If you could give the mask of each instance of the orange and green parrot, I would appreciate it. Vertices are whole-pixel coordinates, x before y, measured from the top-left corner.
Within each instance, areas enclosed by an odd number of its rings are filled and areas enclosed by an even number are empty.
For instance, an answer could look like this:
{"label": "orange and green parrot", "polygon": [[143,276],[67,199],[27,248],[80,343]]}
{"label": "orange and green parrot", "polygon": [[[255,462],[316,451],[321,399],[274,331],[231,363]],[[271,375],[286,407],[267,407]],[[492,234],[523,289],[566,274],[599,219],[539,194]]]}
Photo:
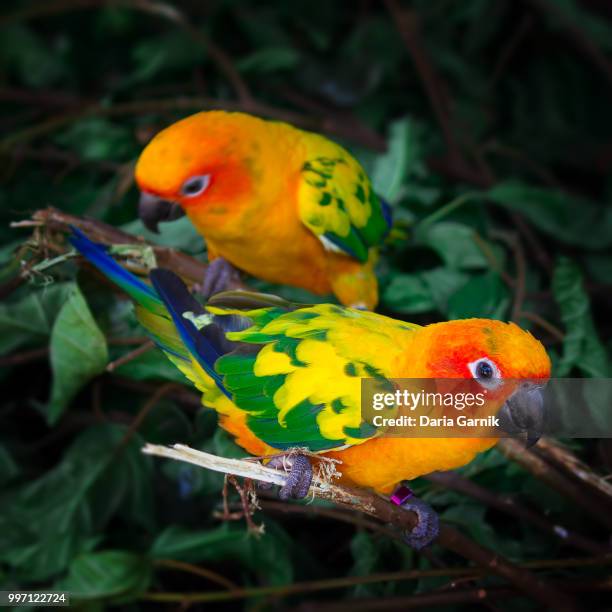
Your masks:
{"label": "orange and green parrot", "polygon": [[[530,444],[536,441],[543,422],[541,387],[550,376],[550,360],[540,341],[514,324],[484,319],[459,320],[420,326],[370,312],[331,304],[297,305],[274,296],[238,291],[217,294],[204,306],[191,294],[181,279],[166,269],[151,270],[149,285],[120,266],[103,248],[76,230],[71,240],[74,247],[136,302],[136,316],[158,346],[203,395],[203,404],[219,413],[219,425],[233,435],[237,444],[256,457],[300,448],[340,461],[341,482],[389,495],[400,483],[434,471],[458,468],[495,444],[497,438],[410,438],[386,437],[361,416],[361,378],[383,379],[415,378],[469,379],[486,389],[502,388],[508,379],[526,381],[517,389],[499,394],[499,405],[511,430],[526,431]],[[298,454],[281,497],[304,496],[308,490],[312,473],[308,458]],[[417,512],[422,531],[415,531],[408,543],[418,548],[433,538],[432,522],[420,504],[401,504]]]}
{"label": "orange and green parrot", "polygon": [[363,168],[343,147],[318,134],[302,131],[286,123],[267,121],[239,112],[210,111],[196,114],[179,121],[157,134],[143,151],[136,166],[135,177],[141,192],[139,212],[145,226],[156,232],[158,221],[171,220],[186,214],[200,234],[205,237],[211,266],[201,291],[206,296],[226,287],[236,268],[269,282],[301,287],[320,295],[334,293],[342,304],[373,310],[378,300],[377,280],[374,271],[378,247],[390,229],[390,209],[376,194]]}

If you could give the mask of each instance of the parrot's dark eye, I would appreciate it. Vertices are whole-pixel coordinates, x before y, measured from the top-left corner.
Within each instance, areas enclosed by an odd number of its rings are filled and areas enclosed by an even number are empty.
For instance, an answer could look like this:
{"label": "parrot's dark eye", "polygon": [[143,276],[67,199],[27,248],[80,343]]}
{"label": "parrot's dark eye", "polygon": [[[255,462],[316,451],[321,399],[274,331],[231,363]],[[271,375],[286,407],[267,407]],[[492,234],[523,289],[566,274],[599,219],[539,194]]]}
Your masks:
{"label": "parrot's dark eye", "polygon": [[479,381],[484,386],[490,388],[497,386],[501,380],[501,377],[499,369],[495,363],[491,360],[484,357],[468,364],[468,366],[473,377]]}
{"label": "parrot's dark eye", "polygon": [[489,363],[484,361],[478,362],[477,369],[477,378],[489,379],[493,377],[493,369]]}
{"label": "parrot's dark eye", "polygon": [[183,184],[180,191],[182,196],[189,197],[195,197],[201,195],[208,187],[210,183],[210,175],[200,175],[199,176],[189,177]]}

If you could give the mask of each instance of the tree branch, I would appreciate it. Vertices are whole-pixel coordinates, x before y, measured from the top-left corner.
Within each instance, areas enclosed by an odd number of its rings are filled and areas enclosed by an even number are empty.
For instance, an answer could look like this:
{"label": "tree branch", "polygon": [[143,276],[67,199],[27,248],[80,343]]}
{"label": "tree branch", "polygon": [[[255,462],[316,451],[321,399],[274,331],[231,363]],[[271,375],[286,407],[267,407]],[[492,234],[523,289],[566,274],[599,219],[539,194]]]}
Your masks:
{"label": "tree branch", "polygon": [[610,551],[609,547],[594,541],[570,530],[562,525],[554,524],[539,513],[521,504],[511,496],[494,493],[472,481],[455,472],[436,472],[427,476],[428,480],[447,489],[451,489],[473,498],[488,506],[520,519],[551,535],[565,543],[586,551],[597,554],[604,554]]}
{"label": "tree branch", "polygon": [[0,150],[5,150],[48,134],[73,122],[91,116],[108,117],[170,112],[192,112],[204,110],[222,110],[247,112],[281,121],[287,122],[303,129],[340,137],[375,150],[385,150],[386,146],[385,141],[373,131],[364,129],[356,130],[354,122],[341,121],[338,117],[310,117],[297,112],[279,108],[255,100],[246,106],[243,102],[196,96],[178,96],[171,98],[133,101],[106,106],[102,104],[94,104],[82,110],[62,114],[48,119],[40,123],[9,134],[0,140]]}
{"label": "tree branch", "polygon": [[607,503],[612,503],[612,484],[596,473],[568,449],[564,447],[558,442],[548,438],[541,440],[535,449],[535,452],[549,462],[562,469],[573,478],[581,483],[587,488],[599,496],[603,497]]}
{"label": "tree branch", "polygon": [[[542,604],[558,610],[571,610],[575,608],[571,600],[563,593],[529,571],[509,562],[499,555],[479,545],[448,525],[442,524],[437,542],[444,547],[476,563],[492,574],[503,577],[524,593]],[[394,505],[372,492],[335,485],[315,474],[309,491],[311,495],[371,516],[384,523],[389,523],[396,528],[411,531],[416,525],[418,520],[415,513]],[[171,447],[148,444],[143,448],[143,453],[180,461],[215,471],[258,481],[283,486],[286,482],[288,474],[249,460],[229,459],[198,451],[187,446],[178,444]]]}
{"label": "tree branch", "polygon": [[[356,609],[362,609],[374,612],[392,610],[423,609],[427,607],[444,607],[469,604],[483,604],[502,599],[514,599],[521,596],[520,592],[508,587],[490,586],[465,589],[457,589],[452,582],[447,589],[401,597],[380,597],[368,599],[353,599],[346,601],[317,601],[305,602],[296,608],[297,612],[352,612]],[[587,581],[580,580],[557,582],[559,588],[565,588],[572,592],[612,591],[612,581],[609,577],[604,579]]]}
{"label": "tree branch", "polygon": [[581,485],[567,478],[535,453],[522,445],[516,440],[509,438],[499,440],[498,446],[501,452],[565,497],[567,497],[609,529],[612,529],[612,515],[607,507],[603,507],[599,499],[594,499]]}

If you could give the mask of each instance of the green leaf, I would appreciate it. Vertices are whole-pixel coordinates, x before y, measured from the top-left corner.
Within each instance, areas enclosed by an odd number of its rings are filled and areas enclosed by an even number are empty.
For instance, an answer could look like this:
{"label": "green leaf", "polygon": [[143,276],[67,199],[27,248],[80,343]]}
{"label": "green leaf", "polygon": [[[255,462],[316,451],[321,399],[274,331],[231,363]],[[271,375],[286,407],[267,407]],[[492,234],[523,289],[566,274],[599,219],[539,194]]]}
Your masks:
{"label": "green leaf", "polygon": [[3,68],[9,67],[12,71],[16,72],[21,80],[29,86],[36,88],[47,86],[60,81],[68,72],[68,66],[63,62],[62,53],[53,50],[44,42],[44,38],[33,30],[20,24],[9,24],[3,26],[0,42],[0,55],[2,59]]}
{"label": "green leaf", "polygon": [[389,129],[388,151],[376,157],[371,174],[371,178],[375,191],[389,202],[395,204],[400,199],[402,187],[408,175],[421,160],[421,150],[419,140],[418,131],[414,123],[408,117],[392,123]]}
{"label": "green leaf", "polygon": [[0,303],[0,355],[9,352],[23,345],[34,342],[43,343],[51,332],[53,322],[73,286],[72,283],[58,283],[33,291],[14,303]]}
{"label": "green leaf", "polygon": [[248,536],[244,530],[231,529],[225,524],[217,528],[206,531],[192,531],[179,526],[171,526],[160,533],[154,542],[151,551],[151,555],[156,558],[170,558],[190,562],[194,562],[220,558],[229,552],[234,553],[236,543],[245,542]]}
{"label": "green leaf", "polygon": [[413,274],[399,274],[393,277],[390,284],[384,289],[382,301],[385,305],[396,312],[408,314],[419,313],[436,310],[445,314],[447,307],[448,299],[466,283],[470,276],[460,271],[444,267],[439,267],[421,273]]}
{"label": "green leaf", "polygon": [[82,432],[66,451],[60,463],[35,480],[6,491],[0,498],[0,561],[12,567],[14,574],[28,581],[43,581],[63,571],[75,556],[92,550],[96,545],[104,527],[116,513],[122,513],[129,524],[150,524],[151,520],[144,515],[145,511],[150,517],[153,505],[151,486],[151,460],[140,452],[143,442],[137,435],[118,453],[119,446],[128,428],[115,425],[101,424]]}
{"label": "green leaf", "polygon": [[557,366],[556,376],[567,376],[574,366],[578,367],[584,374],[595,377],[608,377],[610,372],[610,366],[606,349],[600,340],[595,328],[590,309],[590,301],[584,288],[582,275],[577,265],[568,258],[560,258],[555,268],[552,284],[552,291],[561,311],[561,318],[564,324],[566,332],[563,344],[563,355]]}
{"label": "green leaf", "polygon": [[92,161],[114,159],[129,159],[136,151],[130,132],[126,127],[100,117],[88,117],[71,123],[69,127],[55,137],[57,143],[78,153],[83,159]]}
{"label": "green leaf", "polygon": [[236,63],[237,68],[245,74],[250,72],[263,74],[287,70],[293,70],[298,66],[300,59],[299,52],[289,47],[275,46],[261,48],[243,58]]}
{"label": "green leaf", "polygon": [[68,576],[54,585],[56,589],[69,591],[74,599],[99,599],[116,598],[120,596],[122,601],[135,598],[147,589],[151,579],[152,570],[150,561],[143,556],[120,550],[108,550],[99,552],[85,554],[78,557],[70,564]]}
{"label": "green leaf", "polygon": [[0,444],[0,486],[4,485],[18,475],[20,470],[18,466],[4,445]]}
{"label": "green leaf", "polygon": [[147,352],[132,360],[118,367],[115,371],[117,375],[123,376],[137,380],[152,380],[152,379],[173,381],[183,385],[188,383],[186,378],[166,356],[159,350],[155,349]]}
{"label": "green leaf", "polygon": [[109,462],[108,466],[96,482],[89,494],[89,500],[95,511],[95,525],[103,525],[115,515],[120,515],[123,519],[150,531],[155,530],[155,511],[153,487],[153,472],[151,458],[144,455],[141,450],[145,443],[144,439],[138,434],[133,434],[128,444],[124,442],[127,428],[118,426],[112,426],[106,430],[102,429],[91,430],[91,439],[83,438],[83,447],[80,454],[96,452],[102,456],[106,454],[117,459]]}
{"label": "green leaf", "polygon": [[383,303],[388,307],[397,312],[408,314],[427,312],[435,308],[435,304],[428,286],[420,275],[400,274],[393,278],[390,284],[385,288],[382,299]]}
{"label": "green leaf", "polygon": [[[353,558],[353,564],[349,575],[354,576],[367,576],[376,572],[382,556],[382,552],[385,542],[380,539],[374,539],[371,534],[364,531],[359,531],[352,538],[350,544],[351,554]],[[364,585],[356,585],[353,589],[353,597],[370,597],[383,596],[385,588],[389,585],[382,583],[378,584]]]}
{"label": "green leaf", "polygon": [[428,287],[437,310],[445,314],[447,313],[449,299],[453,295],[466,284],[469,278],[468,274],[451,268],[443,267],[439,267],[424,272],[420,275]]}
{"label": "green leaf", "polygon": [[64,461],[56,468],[37,480],[11,492],[10,499],[3,497],[0,515],[0,559],[15,568],[30,580],[43,580],[62,571],[74,555],[90,549],[93,545],[91,515],[85,501],[86,495],[106,466],[106,457],[96,463],[88,462],[76,467],[70,460]]}
{"label": "green leaf", "polygon": [[455,525],[464,532],[466,532],[477,542],[491,548],[495,551],[512,558],[520,558],[522,550],[522,543],[515,538],[509,539],[500,537],[485,517],[486,507],[469,501],[462,504],[454,505],[449,508],[440,515],[443,520]]}
{"label": "green leaf", "polygon": [[242,527],[226,524],[208,531],[193,531],[177,526],[171,526],[159,534],[152,547],[151,554],[154,558],[169,558],[192,562],[217,562],[224,559],[235,560],[256,574],[264,573],[272,585],[288,584],[292,579],[292,563],[289,557],[291,541],[287,534],[267,519],[265,534],[259,538],[249,534]]}
{"label": "green leaf", "polygon": [[522,214],[538,228],[558,240],[590,250],[606,248],[612,246],[612,206],[598,206],[591,202],[563,192],[533,187],[517,182],[508,182],[497,185],[488,192],[488,197],[499,205]]}
{"label": "green leaf", "polygon": [[462,319],[474,317],[498,319],[503,319],[510,302],[507,290],[496,273],[491,272],[473,277],[448,299],[448,318],[453,319]]}
{"label": "green leaf", "polygon": [[584,264],[588,274],[588,277],[603,284],[612,284],[612,255],[609,253],[590,253],[584,257]]}
{"label": "green leaf", "polygon": [[432,224],[416,234],[418,242],[436,251],[448,268],[460,269],[476,269],[488,267],[488,263],[486,258],[476,242],[474,229],[463,224],[455,222],[445,221]]}
{"label": "green leaf", "polygon": [[159,233],[155,233],[145,228],[141,220],[137,219],[120,227],[126,232],[142,236],[149,242],[155,244],[163,246],[168,246],[193,255],[204,253],[205,247],[202,237],[197,231],[195,227],[187,217],[182,218],[168,223],[160,223],[159,228]]}
{"label": "green leaf", "polygon": [[186,36],[181,29],[173,29],[158,36],[142,38],[129,47],[134,67],[134,72],[124,79],[122,84],[126,89],[136,83],[149,80],[153,82],[165,73],[175,69],[201,66],[205,59],[205,54],[203,45],[197,43],[192,36]]}
{"label": "green leaf", "polygon": [[57,421],[70,401],[83,385],[95,376],[103,372],[108,361],[108,351],[105,338],[96,323],[78,287],[74,285],[53,326],[50,343],[50,353],[53,378],[51,397],[48,409],[48,420],[51,425]]}

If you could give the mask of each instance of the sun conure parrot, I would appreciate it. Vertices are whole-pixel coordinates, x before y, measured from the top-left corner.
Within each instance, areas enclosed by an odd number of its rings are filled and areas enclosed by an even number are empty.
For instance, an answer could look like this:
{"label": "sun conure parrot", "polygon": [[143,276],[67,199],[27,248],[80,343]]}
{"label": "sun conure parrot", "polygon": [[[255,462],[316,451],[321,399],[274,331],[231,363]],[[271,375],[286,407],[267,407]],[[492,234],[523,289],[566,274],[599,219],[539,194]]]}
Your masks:
{"label": "sun conure parrot", "polygon": [[[412,438],[382,437],[375,427],[361,420],[361,378],[464,378],[490,389],[508,379],[528,380],[515,392],[500,396],[505,416],[515,430],[527,431],[530,442],[535,442],[544,417],[540,387],[550,376],[550,361],[540,341],[514,324],[484,319],[459,320],[420,326],[370,312],[329,304],[297,305],[273,296],[239,291],[216,294],[204,307],[193,297],[180,278],[166,269],[151,270],[149,285],[120,266],[103,248],[76,230],[70,241],[84,256],[135,300],[137,318],[158,346],[203,394],[203,404],[217,411],[220,426],[234,436],[236,443],[256,457],[301,448],[341,461],[342,482],[388,494],[400,483],[434,471],[459,468],[496,443],[496,438]],[[293,464],[301,469],[289,476],[290,490],[280,491],[286,497],[306,494],[312,474],[303,454]],[[432,537],[430,532],[423,541],[416,535],[409,543],[420,547]],[[423,517],[422,507],[405,505]]]}
{"label": "sun conure parrot", "polygon": [[205,237],[212,266],[207,273],[203,288],[204,295],[209,295],[226,286],[236,268],[266,281],[302,287],[318,295],[334,293],[343,304],[373,310],[378,300],[377,280],[373,270],[379,245],[390,229],[390,209],[376,194],[363,168],[344,148],[322,136],[297,129],[285,123],[268,121],[246,114],[210,111],[189,116],[158,133],[143,151],[136,166],[135,177],[141,192],[139,211],[145,225],[156,232],[159,221],[176,219],[186,213],[200,234]]}

